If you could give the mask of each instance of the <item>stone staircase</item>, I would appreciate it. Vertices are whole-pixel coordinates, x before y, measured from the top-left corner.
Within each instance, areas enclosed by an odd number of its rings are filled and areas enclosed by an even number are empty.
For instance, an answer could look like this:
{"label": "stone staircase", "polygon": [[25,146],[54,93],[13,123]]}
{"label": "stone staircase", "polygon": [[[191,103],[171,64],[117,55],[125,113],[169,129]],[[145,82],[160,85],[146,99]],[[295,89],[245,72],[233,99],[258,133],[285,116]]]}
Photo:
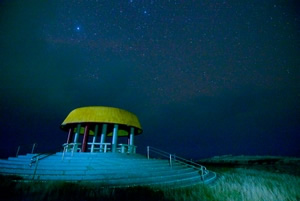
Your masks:
{"label": "stone staircase", "polygon": [[54,181],[85,182],[96,182],[101,185],[105,186],[116,187],[143,186],[162,186],[181,187],[190,186],[202,183],[208,183],[212,181],[216,178],[216,174],[205,169],[205,175],[200,174],[197,168],[190,165],[174,161],[171,167],[168,160],[158,159],[149,159],[141,155],[137,154],[105,153],[65,153],[60,152],[50,155],[39,155],[40,159],[32,162],[32,158],[37,155],[33,154],[21,155],[17,157],[10,157],[5,160],[0,158],[0,174],[5,175],[16,175],[21,177],[25,180]]}

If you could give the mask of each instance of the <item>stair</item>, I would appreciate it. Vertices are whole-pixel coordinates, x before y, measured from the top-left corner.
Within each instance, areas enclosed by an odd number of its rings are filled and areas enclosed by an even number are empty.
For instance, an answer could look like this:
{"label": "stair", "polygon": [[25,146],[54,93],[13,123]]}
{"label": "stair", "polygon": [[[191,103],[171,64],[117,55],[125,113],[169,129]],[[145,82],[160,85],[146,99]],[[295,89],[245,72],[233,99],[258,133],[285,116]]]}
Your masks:
{"label": "stair", "polygon": [[203,179],[201,177],[198,170],[192,166],[177,162],[173,162],[171,167],[168,160],[158,159],[148,159],[142,155],[136,154],[106,153],[66,153],[58,152],[30,165],[33,154],[21,155],[17,157],[10,157],[6,160],[0,159],[0,174],[5,175],[17,175],[21,177],[25,180],[55,181],[86,182],[96,182],[104,186],[116,186],[120,187],[137,186],[160,186],[164,185],[176,187],[190,186],[202,183],[209,183],[215,179],[215,173],[207,171]]}

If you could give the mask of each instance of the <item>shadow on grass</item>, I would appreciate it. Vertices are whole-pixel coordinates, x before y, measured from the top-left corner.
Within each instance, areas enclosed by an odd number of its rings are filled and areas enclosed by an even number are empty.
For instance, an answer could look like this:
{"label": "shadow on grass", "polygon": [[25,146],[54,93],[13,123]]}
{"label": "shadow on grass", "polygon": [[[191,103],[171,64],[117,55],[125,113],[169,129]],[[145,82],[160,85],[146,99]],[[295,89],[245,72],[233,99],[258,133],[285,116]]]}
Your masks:
{"label": "shadow on grass", "polygon": [[170,199],[166,199],[163,192],[159,190],[155,190],[147,187],[140,187],[118,188],[104,188],[93,183],[87,184],[74,183],[64,182],[25,182],[21,181],[19,177],[4,176],[0,176],[0,200],[11,201],[36,201],[40,200],[47,201],[89,201],[124,201],[122,200],[139,201],[141,200],[146,201],[167,201]]}

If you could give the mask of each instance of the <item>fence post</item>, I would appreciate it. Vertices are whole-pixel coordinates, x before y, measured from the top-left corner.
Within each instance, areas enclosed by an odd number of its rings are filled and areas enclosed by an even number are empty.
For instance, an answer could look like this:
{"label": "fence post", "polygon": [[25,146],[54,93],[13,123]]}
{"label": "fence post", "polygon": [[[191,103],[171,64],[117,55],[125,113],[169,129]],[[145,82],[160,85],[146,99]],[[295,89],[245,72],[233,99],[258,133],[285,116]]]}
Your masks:
{"label": "fence post", "polygon": [[169,155],[170,165],[172,169],[172,154]]}
{"label": "fence post", "polygon": [[20,150],[20,146],[19,145],[16,153],[16,156],[17,158]]}
{"label": "fence post", "polygon": [[35,162],[35,164],[36,162],[35,167],[32,179],[33,181],[35,178],[36,173],[39,160],[39,158],[38,156]]}
{"label": "fence post", "polygon": [[36,144],[37,143],[34,143],[32,149],[31,154],[33,154]]}
{"label": "fence post", "polygon": [[67,148],[65,148],[69,145],[67,144],[68,145],[63,145],[64,149],[63,147],[62,160],[64,160],[64,156]]}
{"label": "fence post", "polygon": [[148,160],[150,157],[150,153],[148,152],[150,152],[149,148],[150,149],[148,145],[147,147],[147,156]]}

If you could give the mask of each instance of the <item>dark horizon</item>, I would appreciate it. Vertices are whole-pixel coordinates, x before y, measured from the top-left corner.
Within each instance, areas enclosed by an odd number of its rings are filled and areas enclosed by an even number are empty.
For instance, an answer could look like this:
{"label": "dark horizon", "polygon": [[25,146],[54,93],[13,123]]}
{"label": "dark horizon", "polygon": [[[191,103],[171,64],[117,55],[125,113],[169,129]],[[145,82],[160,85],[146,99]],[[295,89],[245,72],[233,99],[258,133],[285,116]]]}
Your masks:
{"label": "dark horizon", "polygon": [[152,0],[140,1],[136,0],[120,1],[60,1],[43,2],[36,0],[2,0],[0,4],[0,94],[0,157],[13,156],[20,144],[38,143],[37,151],[41,152],[59,150],[66,141],[67,133],[60,130],[59,126],[72,109],[85,106],[109,106],[125,109],[137,115],[143,128],[143,134],[136,137],[135,141],[139,153],[145,153],[148,145],[188,158],[197,159],[221,155],[276,155],[300,157],[300,128],[299,37],[300,29],[299,2],[273,0],[265,2],[257,1],[183,1],[179,0],[163,1]]}

